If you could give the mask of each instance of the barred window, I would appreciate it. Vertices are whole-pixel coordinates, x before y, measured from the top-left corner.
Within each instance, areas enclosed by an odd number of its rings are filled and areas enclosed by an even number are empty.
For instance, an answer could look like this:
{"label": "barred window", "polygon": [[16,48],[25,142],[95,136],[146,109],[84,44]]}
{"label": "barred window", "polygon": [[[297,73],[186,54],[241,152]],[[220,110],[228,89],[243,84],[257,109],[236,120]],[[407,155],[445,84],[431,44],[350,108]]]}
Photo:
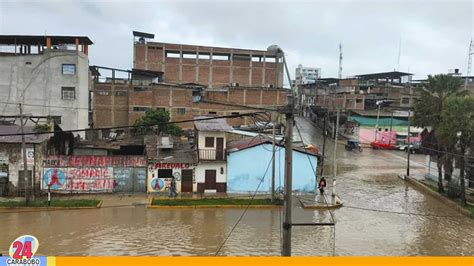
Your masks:
{"label": "barred window", "polygon": [[176,113],[182,115],[184,115],[186,113],[186,109],[184,108],[177,108]]}
{"label": "barred window", "polygon": [[75,100],[76,97],[75,92],[75,87],[62,87],[61,90],[61,99],[66,100]]}

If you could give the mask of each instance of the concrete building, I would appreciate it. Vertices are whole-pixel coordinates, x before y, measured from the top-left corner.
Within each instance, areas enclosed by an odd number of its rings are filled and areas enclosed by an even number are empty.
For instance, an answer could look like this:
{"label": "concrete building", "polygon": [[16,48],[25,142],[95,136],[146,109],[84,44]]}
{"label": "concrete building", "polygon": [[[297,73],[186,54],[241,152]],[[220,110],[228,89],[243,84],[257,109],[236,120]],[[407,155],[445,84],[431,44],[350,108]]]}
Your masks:
{"label": "concrete building", "polygon": [[321,68],[309,67],[304,67],[300,64],[299,64],[295,72],[295,85],[314,83],[317,79],[321,78]]}
{"label": "concrete building", "polygon": [[[81,36],[34,36],[0,35],[0,109],[3,115],[15,115],[19,114],[18,103],[23,104],[23,113],[41,116],[59,116],[57,123],[63,130],[69,130],[88,127],[89,107],[89,71],[88,46],[94,43],[87,37]],[[79,132],[80,136],[84,137],[84,132]]]}
{"label": "concrete building", "polygon": [[198,162],[195,168],[196,188],[195,192],[204,193],[208,192],[212,193],[221,192],[227,192],[227,167],[226,132],[233,129],[228,125],[224,119],[213,119],[215,120],[195,121],[194,123],[196,132],[197,160]]}
{"label": "concrete building", "polygon": [[[18,135],[16,136],[0,136],[0,196],[13,195],[19,195],[23,193],[25,188],[23,157],[22,148],[21,144],[23,139]],[[47,151],[47,143],[52,134],[41,134],[39,135],[26,135],[25,138],[27,158],[27,167],[28,175],[30,179],[29,183],[34,185],[35,191],[38,192],[40,186],[42,174],[42,165],[43,159]],[[20,133],[20,126],[16,125],[0,125],[0,134],[15,134]],[[25,133],[30,133],[34,132],[33,127],[27,126],[23,129]]]}
{"label": "concrete building", "polygon": [[[258,186],[258,193],[269,193],[271,190],[271,180],[272,172],[271,168],[272,152],[272,141],[265,138],[250,138],[229,142],[227,147],[228,151],[227,162],[227,191],[237,193],[255,193]],[[294,148],[292,158],[293,156],[293,190],[301,192],[311,192],[315,190],[316,184],[315,172],[317,172],[318,154],[299,148]],[[285,150],[283,146],[277,145],[275,157],[276,159],[276,169],[275,186],[278,190],[282,190],[284,186]]]}
{"label": "concrete building", "polygon": [[134,32],[135,37],[133,66],[137,69],[160,71],[164,73],[164,81],[174,83],[196,83],[213,88],[227,86],[251,86],[274,87],[281,88],[283,85],[283,65],[281,56],[273,52],[269,52],[264,50],[256,50],[205,46],[156,42],[152,41],[155,35],[146,33]]}
{"label": "concrete building", "polygon": [[393,108],[404,109],[411,107],[419,94],[419,89],[416,85],[411,83],[411,76],[414,74],[395,71],[391,72],[387,72],[358,75],[352,78],[338,79],[322,79],[317,81],[316,85],[307,88],[308,93],[312,97],[316,96],[316,107],[325,108],[332,110],[339,109],[343,111],[350,110],[373,110],[377,108],[376,102],[383,100],[387,102],[389,106]]}

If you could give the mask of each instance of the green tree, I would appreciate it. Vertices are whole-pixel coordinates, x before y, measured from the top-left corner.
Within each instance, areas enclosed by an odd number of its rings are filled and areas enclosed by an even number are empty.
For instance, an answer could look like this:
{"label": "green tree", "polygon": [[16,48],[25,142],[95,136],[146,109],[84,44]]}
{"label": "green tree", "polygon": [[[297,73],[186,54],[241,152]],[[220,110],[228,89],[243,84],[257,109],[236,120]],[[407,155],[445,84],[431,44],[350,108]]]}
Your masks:
{"label": "green tree", "polygon": [[[414,103],[414,112],[413,123],[415,126],[424,127],[430,126],[435,133],[436,130],[442,122],[442,114],[445,103],[448,98],[452,96],[460,96],[465,94],[466,92],[461,90],[463,82],[461,78],[450,75],[442,74],[433,76],[429,75],[427,82],[423,88],[420,98]],[[435,146],[438,152],[430,154],[437,156],[438,178],[438,191],[443,193],[444,189],[442,181],[442,171],[441,171],[443,163],[446,165],[453,162],[448,157],[442,158],[445,153],[441,152],[443,151],[447,152],[447,146],[442,145],[438,140]]]}
{"label": "green tree", "polygon": [[182,129],[174,124],[168,123],[170,121],[170,117],[169,112],[161,109],[159,110],[152,109],[148,109],[143,116],[138,119],[134,124],[135,128],[134,132],[138,135],[155,134],[163,133],[170,134],[174,136],[180,136],[182,133]]}
{"label": "green tree", "polygon": [[450,97],[445,103],[444,109],[441,117],[443,122],[440,124],[436,133],[438,139],[446,145],[456,146],[455,150],[457,155],[456,157],[459,162],[460,172],[460,187],[461,191],[460,195],[462,203],[466,204],[465,185],[464,178],[465,174],[466,156],[467,158],[466,152],[474,143],[474,96],[467,96],[465,97]]}

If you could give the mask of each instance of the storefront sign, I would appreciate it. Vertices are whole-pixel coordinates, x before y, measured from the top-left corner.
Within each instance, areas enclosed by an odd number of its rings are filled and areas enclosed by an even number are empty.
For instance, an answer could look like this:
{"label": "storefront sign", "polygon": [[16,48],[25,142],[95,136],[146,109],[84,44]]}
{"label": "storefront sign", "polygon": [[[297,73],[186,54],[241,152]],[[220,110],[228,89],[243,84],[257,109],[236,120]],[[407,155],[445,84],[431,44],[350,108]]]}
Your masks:
{"label": "storefront sign", "polygon": [[160,169],[177,169],[190,168],[192,164],[190,163],[164,163],[158,162],[155,164],[155,168]]}

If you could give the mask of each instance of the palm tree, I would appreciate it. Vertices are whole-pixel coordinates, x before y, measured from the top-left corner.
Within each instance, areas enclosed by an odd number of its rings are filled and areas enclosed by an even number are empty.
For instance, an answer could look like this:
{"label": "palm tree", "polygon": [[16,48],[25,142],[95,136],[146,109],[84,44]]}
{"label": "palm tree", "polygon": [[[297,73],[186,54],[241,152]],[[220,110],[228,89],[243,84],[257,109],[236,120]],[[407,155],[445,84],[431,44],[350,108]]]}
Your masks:
{"label": "palm tree", "polygon": [[[433,76],[429,75],[427,82],[421,91],[421,95],[414,105],[414,110],[413,125],[421,127],[432,127],[433,134],[442,122],[442,114],[446,100],[452,96],[458,96],[465,95],[467,92],[462,90],[462,86],[463,82],[461,78],[445,74],[441,74]],[[437,155],[438,177],[438,190],[440,193],[444,193],[444,189],[442,181],[442,171],[441,171],[443,162],[442,157],[445,153],[442,151],[446,147],[438,141],[434,143],[436,152],[430,155]],[[452,160],[444,160],[444,163],[452,163]]]}
{"label": "palm tree", "polygon": [[448,145],[457,146],[455,154],[459,162],[460,172],[460,177],[461,201],[466,204],[465,186],[464,177],[465,176],[466,154],[467,149],[474,143],[474,96],[467,97],[453,97],[448,99],[445,104],[445,108],[442,114],[443,123],[440,124],[437,132],[437,137],[444,143]]}

